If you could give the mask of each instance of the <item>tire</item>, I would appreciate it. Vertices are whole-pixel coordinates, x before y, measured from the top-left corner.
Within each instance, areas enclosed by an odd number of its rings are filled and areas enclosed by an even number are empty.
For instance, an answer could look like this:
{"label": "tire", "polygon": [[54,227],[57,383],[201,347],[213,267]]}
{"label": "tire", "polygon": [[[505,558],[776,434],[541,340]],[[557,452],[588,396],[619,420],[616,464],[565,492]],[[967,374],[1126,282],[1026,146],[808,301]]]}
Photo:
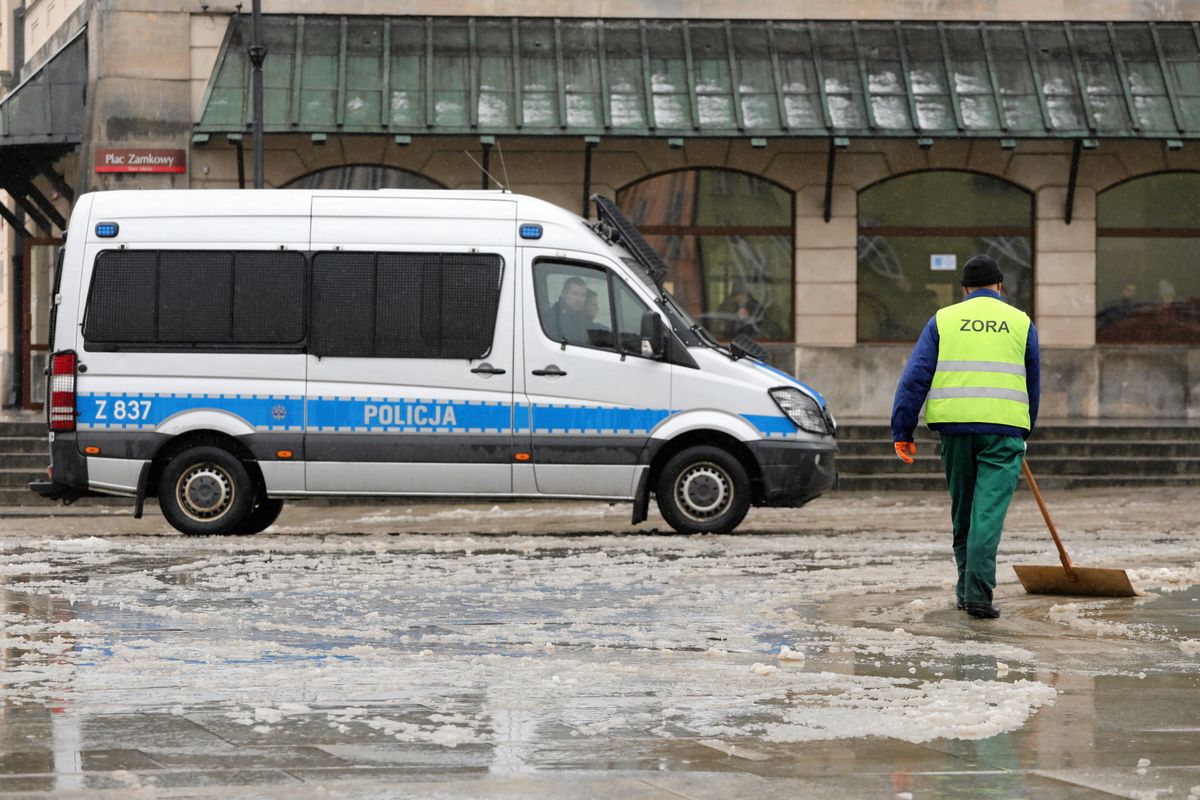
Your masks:
{"label": "tire", "polygon": [[258,533],[266,529],[276,521],[282,510],[284,503],[283,499],[273,499],[264,497],[256,503],[246,520],[235,533],[249,535]]}
{"label": "tire", "polygon": [[751,504],[750,478],[740,462],[725,450],[710,446],[694,446],[681,451],[668,461],[657,480],[655,489],[658,508],[669,525],[680,534],[732,532],[744,519]]}
{"label": "tire", "polygon": [[254,506],[256,494],[254,485],[245,466],[241,461],[227,451],[217,447],[205,446],[192,448],[181,453],[169,462],[159,483],[158,498],[163,515],[174,528],[187,535],[219,535],[243,532]]}

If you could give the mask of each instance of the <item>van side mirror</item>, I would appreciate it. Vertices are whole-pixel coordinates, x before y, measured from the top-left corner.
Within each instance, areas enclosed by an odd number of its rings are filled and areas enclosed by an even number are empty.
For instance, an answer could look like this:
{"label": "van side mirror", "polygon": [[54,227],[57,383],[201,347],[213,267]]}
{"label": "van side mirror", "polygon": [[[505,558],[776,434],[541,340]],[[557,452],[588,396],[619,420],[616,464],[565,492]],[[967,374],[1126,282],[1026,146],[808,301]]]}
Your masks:
{"label": "van side mirror", "polygon": [[642,317],[640,329],[641,345],[641,356],[648,358],[652,358],[661,360],[667,357],[669,346],[669,333],[660,315],[652,311],[647,311]]}

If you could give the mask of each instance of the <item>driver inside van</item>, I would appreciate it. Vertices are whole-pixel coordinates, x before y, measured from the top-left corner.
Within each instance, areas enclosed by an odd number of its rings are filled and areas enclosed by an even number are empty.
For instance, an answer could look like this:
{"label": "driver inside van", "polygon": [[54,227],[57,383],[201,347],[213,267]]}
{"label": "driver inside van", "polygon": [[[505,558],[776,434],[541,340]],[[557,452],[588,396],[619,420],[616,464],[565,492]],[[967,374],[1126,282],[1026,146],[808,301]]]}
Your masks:
{"label": "driver inside van", "polygon": [[583,279],[577,276],[570,276],[564,283],[559,297],[550,310],[560,337],[568,343],[587,346],[591,343],[587,332],[590,324],[586,311],[586,306],[588,289]]}

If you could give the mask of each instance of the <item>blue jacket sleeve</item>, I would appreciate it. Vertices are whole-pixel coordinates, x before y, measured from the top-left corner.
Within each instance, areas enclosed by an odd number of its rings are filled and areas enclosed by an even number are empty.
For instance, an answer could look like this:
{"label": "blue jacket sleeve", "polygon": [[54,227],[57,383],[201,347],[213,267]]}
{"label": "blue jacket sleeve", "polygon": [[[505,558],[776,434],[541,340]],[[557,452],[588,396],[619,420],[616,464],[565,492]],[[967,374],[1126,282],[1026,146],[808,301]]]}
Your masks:
{"label": "blue jacket sleeve", "polygon": [[1030,434],[1035,426],[1038,414],[1040,398],[1040,352],[1036,328],[1031,323],[1028,334],[1025,358],[1027,392],[1029,398]]}
{"label": "blue jacket sleeve", "polygon": [[930,389],[937,363],[939,340],[936,324],[936,317],[929,320],[918,340],[898,384],[893,405],[891,424],[894,442],[913,441],[913,433],[917,425],[920,410]]}

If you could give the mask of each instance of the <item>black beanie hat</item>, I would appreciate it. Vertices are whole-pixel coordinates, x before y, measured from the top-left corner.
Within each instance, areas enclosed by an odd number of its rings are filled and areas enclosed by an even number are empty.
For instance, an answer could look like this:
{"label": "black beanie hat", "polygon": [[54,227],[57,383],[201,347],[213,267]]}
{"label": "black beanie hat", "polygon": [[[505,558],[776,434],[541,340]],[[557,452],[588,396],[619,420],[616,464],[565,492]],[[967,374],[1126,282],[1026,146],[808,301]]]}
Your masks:
{"label": "black beanie hat", "polygon": [[985,255],[977,255],[967,260],[964,266],[961,285],[967,288],[994,285],[1002,282],[1003,276],[997,263],[992,257]]}

